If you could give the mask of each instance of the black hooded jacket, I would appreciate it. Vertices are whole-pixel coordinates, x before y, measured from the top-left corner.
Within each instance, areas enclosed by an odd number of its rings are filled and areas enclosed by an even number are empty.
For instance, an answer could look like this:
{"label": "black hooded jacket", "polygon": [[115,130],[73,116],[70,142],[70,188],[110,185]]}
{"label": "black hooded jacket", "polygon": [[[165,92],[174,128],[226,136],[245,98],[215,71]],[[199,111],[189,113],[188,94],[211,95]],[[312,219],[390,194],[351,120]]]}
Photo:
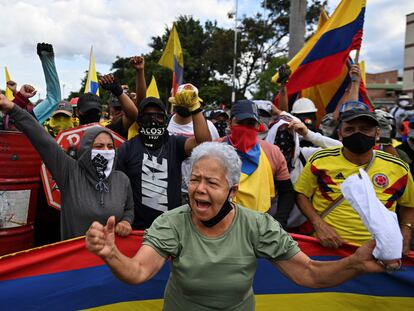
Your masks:
{"label": "black hooded jacket", "polygon": [[62,240],[84,235],[94,220],[106,225],[107,217],[114,215],[117,222],[124,220],[132,224],[134,217],[134,206],[132,192],[128,177],[123,172],[112,169],[108,178],[100,180],[92,164],[91,155],[92,143],[98,134],[109,131],[102,127],[94,127],[85,131],[79,151],[77,161],[69,156],[30,114],[15,105],[10,114],[15,121],[18,129],[24,132],[37,151],[59,187],[61,198],[61,236]]}

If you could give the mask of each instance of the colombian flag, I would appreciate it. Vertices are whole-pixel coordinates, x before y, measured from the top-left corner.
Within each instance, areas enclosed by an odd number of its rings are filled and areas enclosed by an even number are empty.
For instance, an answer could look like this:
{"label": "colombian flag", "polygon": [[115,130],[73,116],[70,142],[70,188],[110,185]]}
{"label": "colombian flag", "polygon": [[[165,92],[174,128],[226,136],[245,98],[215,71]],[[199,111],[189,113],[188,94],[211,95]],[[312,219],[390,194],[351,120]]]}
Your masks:
{"label": "colombian flag", "polygon": [[[292,72],[291,78],[287,84],[288,95],[290,96],[298,93],[302,91],[302,96],[312,99],[318,108],[318,116],[321,117],[327,112],[332,112],[351,81],[348,74],[349,60],[349,54],[351,50],[359,50],[361,46],[366,0],[343,0],[338,6],[330,19],[323,10],[320,17],[317,31],[307,42],[294,58],[289,62]],[[361,82],[360,89],[361,100],[370,105],[366,90],[363,82]],[[272,77],[272,82],[276,82],[278,74]]]}
{"label": "colombian flag", "polygon": [[[132,310],[148,311],[162,310],[164,289],[169,276],[170,267],[168,263],[149,281],[141,285],[133,286],[122,283],[115,278],[105,264],[97,257],[86,250],[83,238],[63,242],[6,256],[0,258],[0,301],[2,310]],[[313,290],[296,285],[286,278],[267,260],[258,260],[258,266],[253,286],[256,297],[256,310],[270,311],[277,310],[333,310],[338,311],[361,310],[374,310],[378,311],[393,310],[412,310],[414,303],[414,255],[404,261],[401,271],[391,274],[384,273],[362,275],[334,288]],[[338,250],[325,249],[312,237],[294,235],[302,250],[314,259],[321,260],[333,260],[349,255],[355,251],[355,247],[347,245]],[[136,232],[126,238],[117,237],[116,244],[126,256],[134,256],[142,241],[142,233]]]}
{"label": "colombian flag", "polygon": [[99,87],[95,64],[93,52],[93,47],[91,47],[90,55],[90,59],[88,73],[87,79],[85,87],[85,92],[83,93],[91,93],[96,95],[99,96]]}
{"label": "colombian flag", "polygon": [[158,63],[162,66],[168,68],[173,71],[173,96],[176,93],[178,86],[183,83],[184,67],[183,54],[178,34],[174,23],[166,46],[162,56]]}

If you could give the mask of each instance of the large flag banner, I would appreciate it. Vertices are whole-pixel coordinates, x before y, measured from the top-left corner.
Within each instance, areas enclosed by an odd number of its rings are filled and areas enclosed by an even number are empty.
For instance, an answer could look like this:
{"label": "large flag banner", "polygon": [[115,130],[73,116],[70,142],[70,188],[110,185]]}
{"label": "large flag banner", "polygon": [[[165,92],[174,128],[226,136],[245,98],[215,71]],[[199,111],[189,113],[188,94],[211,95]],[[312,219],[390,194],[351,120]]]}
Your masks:
{"label": "large flag banner", "polygon": [[85,87],[85,92],[83,93],[91,93],[96,95],[99,96],[99,85],[97,75],[94,58],[93,52],[93,48],[91,45],[90,57],[89,66],[86,84]]}
{"label": "large flag banner", "polygon": [[172,85],[173,93],[172,95],[176,95],[175,94],[179,85],[183,84],[184,67],[183,54],[177,30],[174,23],[164,51],[159,63],[162,66],[171,69],[173,72],[173,81]]}
{"label": "large flag banner", "polygon": [[[164,288],[169,277],[170,263],[165,264],[159,273],[146,283],[135,286],[125,284],[116,279],[100,259],[86,250],[83,237],[0,258],[0,298],[2,310],[134,310],[147,311],[162,310]],[[387,310],[412,311],[414,304],[414,253],[410,257],[403,260],[403,266],[401,270],[392,274],[383,273],[362,275],[339,286],[327,289],[309,289],[296,285],[286,278],[267,260],[258,260],[258,266],[253,286],[256,297],[256,310],[270,311],[277,310],[324,310],[329,311],[370,310],[383,311]],[[303,251],[315,260],[333,260],[352,254],[356,247],[347,245],[338,250],[325,249],[312,237],[293,235]],[[142,241],[142,233],[135,232],[127,238],[118,237],[116,242],[120,250],[127,256],[133,256],[139,248]]]}
{"label": "large flag banner", "polygon": [[[353,50],[359,50],[361,46],[366,0],[343,0],[338,6],[332,16],[329,18],[326,13],[322,11],[317,30],[315,34],[308,40],[304,46],[289,63],[292,73],[289,81],[287,84],[288,95],[291,96],[302,91],[302,96],[311,98],[315,103],[318,109],[318,116],[321,117],[327,112],[331,112],[335,110],[336,105],[350,83],[350,79],[348,75],[349,57],[349,53]],[[361,98],[365,103],[370,104],[366,93],[365,86],[360,87]],[[278,75],[272,77],[272,82],[276,82]],[[317,89],[308,89],[317,86]]]}
{"label": "large flag banner", "polygon": [[5,67],[5,78],[6,82],[5,95],[8,99],[12,101],[14,98],[14,96],[12,90],[7,87],[7,82],[11,81],[10,76],[6,65]]}

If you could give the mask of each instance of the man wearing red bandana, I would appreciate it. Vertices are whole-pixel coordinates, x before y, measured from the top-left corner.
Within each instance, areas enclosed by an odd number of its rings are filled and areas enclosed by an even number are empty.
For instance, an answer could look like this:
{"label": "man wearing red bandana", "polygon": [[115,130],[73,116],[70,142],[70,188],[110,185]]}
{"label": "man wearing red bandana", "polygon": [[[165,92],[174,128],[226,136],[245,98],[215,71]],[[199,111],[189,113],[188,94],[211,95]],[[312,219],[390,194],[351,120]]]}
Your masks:
{"label": "man wearing red bandana", "polygon": [[234,201],[248,208],[261,212],[269,212],[271,205],[271,199],[277,196],[278,200],[278,204],[277,209],[273,216],[278,220],[284,228],[295,201],[295,196],[293,188],[285,159],[279,148],[258,138],[259,120],[258,112],[256,104],[252,101],[248,100],[241,100],[234,103],[231,109],[231,134],[221,140],[233,146],[237,151],[242,161],[242,170],[239,189]]}

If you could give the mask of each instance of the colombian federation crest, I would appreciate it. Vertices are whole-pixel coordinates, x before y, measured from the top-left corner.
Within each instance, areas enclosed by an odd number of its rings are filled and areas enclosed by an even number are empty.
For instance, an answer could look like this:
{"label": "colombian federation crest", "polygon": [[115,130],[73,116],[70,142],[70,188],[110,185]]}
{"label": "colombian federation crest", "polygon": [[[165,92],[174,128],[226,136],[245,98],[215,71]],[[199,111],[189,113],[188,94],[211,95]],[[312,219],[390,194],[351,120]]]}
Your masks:
{"label": "colombian federation crest", "polygon": [[389,181],[387,176],[383,174],[379,173],[380,174],[376,174],[372,177],[372,181],[374,185],[380,188],[385,188],[389,185]]}

